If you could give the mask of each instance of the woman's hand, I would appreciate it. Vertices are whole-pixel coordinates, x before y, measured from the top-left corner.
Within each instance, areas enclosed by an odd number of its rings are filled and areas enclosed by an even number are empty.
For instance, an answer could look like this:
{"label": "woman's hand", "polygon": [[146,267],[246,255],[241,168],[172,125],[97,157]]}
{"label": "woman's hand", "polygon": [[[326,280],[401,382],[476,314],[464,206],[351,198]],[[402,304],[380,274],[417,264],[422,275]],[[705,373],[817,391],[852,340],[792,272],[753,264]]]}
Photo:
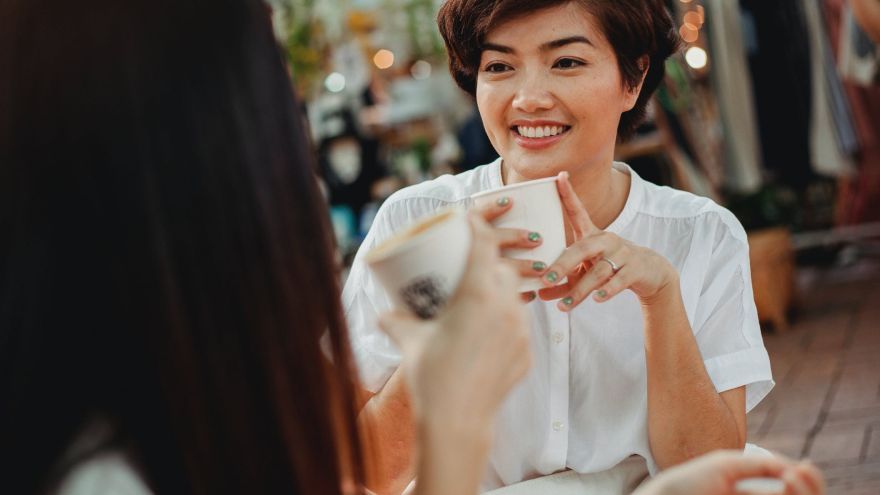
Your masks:
{"label": "woman's hand", "polygon": [[402,370],[410,390],[417,427],[419,445],[416,494],[421,495],[437,495],[451,493],[477,493],[487,459],[493,433],[492,423],[498,408],[513,386],[521,380],[530,366],[531,358],[525,311],[517,294],[519,279],[515,270],[500,260],[499,242],[490,226],[476,214],[471,214],[473,240],[467,268],[455,294],[435,320],[419,320],[404,312],[385,314],[379,324],[396,342],[403,355]]}
{"label": "woman's hand", "polygon": [[416,419],[420,424],[442,422],[445,428],[486,431],[497,409],[511,388],[524,376],[530,365],[529,332],[524,309],[517,294],[519,279],[515,271],[499,258],[499,240],[489,225],[476,214],[471,214],[473,240],[467,268],[458,288],[445,309],[433,320],[420,320],[404,312],[389,313],[380,318],[380,325],[396,343],[404,356],[402,367],[411,391]]}
{"label": "woman's hand", "polygon": [[633,495],[675,495],[685,493],[695,495],[728,495],[752,493],[744,485],[739,491],[736,484],[749,478],[774,478],[780,481],[781,489],[777,492],[762,491],[759,493],[777,493],[781,495],[822,495],[825,491],[824,481],[821,472],[813,465],[807,462],[796,463],[780,457],[760,456],[744,456],[741,451],[716,451],[665,471],[636,491]]}
{"label": "woman's hand", "polygon": [[[540,297],[545,300],[563,299],[558,305],[561,310],[567,311],[577,306],[595,291],[594,298],[597,302],[607,301],[626,289],[631,289],[639,298],[643,304],[649,304],[667,288],[677,288],[678,274],[672,265],[655,251],[635,245],[613,233],[606,232],[596,227],[571,186],[566,172],[562,172],[557,179],[557,185],[563,207],[572,231],[574,241],[555,262],[544,270],[542,280],[549,288],[539,290]],[[564,277],[568,277],[567,283],[557,286],[552,286]]]}
{"label": "woman's hand", "polygon": [[[543,239],[540,233],[521,229],[497,228],[490,225],[501,249],[534,249],[542,244]],[[509,258],[501,258],[505,263],[509,265],[523,278],[539,278],[547,269],[546,263],[536,260],[524,260]],[[513,207],[513,198],[503,197],[480,208],[475,209],[476,214],[491,224],[496,219],[508,212]],[[534,300],[537,296],[535,292],[521,293],[521,298],[525,303]]]}

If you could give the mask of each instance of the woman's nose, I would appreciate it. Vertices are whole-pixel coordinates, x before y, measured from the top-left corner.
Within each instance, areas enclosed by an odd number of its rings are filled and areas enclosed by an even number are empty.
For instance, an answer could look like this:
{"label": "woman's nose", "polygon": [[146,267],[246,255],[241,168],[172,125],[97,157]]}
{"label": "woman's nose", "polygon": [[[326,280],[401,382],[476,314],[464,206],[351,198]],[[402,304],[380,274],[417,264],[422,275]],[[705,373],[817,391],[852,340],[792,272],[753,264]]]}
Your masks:
{"label": "woman's nose", "polygon": [[553,107],[554,101],[545,81],[540,77],[533,76],[524,78],[514,97],[512,104],[515,109],[527,113],[533,113],[538,111],[547,110]]}

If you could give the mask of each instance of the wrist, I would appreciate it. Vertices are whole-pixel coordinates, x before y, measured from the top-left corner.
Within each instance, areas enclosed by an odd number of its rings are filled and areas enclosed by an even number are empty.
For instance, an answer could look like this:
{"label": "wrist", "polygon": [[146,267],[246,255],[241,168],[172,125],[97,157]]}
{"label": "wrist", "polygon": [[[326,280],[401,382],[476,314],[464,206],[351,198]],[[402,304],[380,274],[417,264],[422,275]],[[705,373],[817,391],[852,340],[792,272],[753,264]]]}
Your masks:
{"label": "wrist", "polygon": [[675,300],[680,298],[680,281],[678,273],[674,269],[670,267],[669,272],[664,278],[664,280],[654,293],[639,298],[641,305],[647,310],[657,307],[664,307],[675,302]]}
{"label": "wrist", "polygon": [[493,430],[491,423],[486,423],[479,421],[467,421],[453,420],[447,416],[443,418],[424,418],[418,422],[418,437],[424,444],[428,444],[465,450],[488,451],[491,444]]}
{"label": "wrist", "polygon": [[445,495],[449,493],[474,494],[478,492],[479,483],[485,468],[491,443],[491,428],[476,430],[469,428],[460,428],[456,425],[444,425],[438,421],[432,424],[420,424],[418,440],[419,446],[418,456],[419,460],[417,472],[419,493],[423,495]]}

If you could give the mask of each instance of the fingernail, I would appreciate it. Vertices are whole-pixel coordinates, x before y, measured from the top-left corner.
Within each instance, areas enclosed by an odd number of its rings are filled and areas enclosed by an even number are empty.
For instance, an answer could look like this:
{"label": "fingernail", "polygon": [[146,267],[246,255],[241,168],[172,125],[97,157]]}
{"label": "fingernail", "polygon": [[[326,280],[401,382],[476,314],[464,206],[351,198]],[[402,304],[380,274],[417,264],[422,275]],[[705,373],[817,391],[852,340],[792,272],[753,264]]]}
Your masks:
{"label": "fingernail", "polygon": [[558,278],[559,278],[558,274],[554,271],[550,271],[545,275],[545,279],[550,282],[553,283],[557,282]]}
{"label": "fingernail", "polygon": [[574,301],[572,297],[567,297],[563,299],[562,298],[562,303],[566,306],[570,306],[572,305]]}
{"label": "fingernail", "polygon": [[539,261],[535,261],[532,265],[533,270],[538,271],[536,272],[541,272],[546,269],[546,264],[543,262]]}
{"label": "fingernail", "polygon": [[541,240],[541,235],[537,232],[532,232],[528,234],[528,239],[532,242],[537,242]]}
{"label": "fingernail", "polygon": [[529,292],[526,297],[528,302],[530,302],[536,299],[537,295],[537,293],[533,291],[531,292]]}
{"label": "fingernail", "polygon": [[495,203],[499,206],[506,206],[510,203],[510,199],[507,197],[500,197]]}
{"label": "fingernail", "polygon": [[603,290],[599,290],[598,292],[597,290],[597,295],[601,298],[605,298],[607,295],[607,291]]}

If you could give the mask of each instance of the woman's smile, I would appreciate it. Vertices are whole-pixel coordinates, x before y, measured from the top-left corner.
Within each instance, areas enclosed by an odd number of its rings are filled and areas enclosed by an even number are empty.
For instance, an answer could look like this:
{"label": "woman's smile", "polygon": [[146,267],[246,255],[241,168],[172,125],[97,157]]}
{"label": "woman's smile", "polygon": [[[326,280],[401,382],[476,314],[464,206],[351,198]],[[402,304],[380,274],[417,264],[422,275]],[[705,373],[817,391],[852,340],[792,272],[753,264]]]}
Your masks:
{"label": "woman's smile", "polygon": [[547,148],[554,145],[567,136],[572,126],[560,122],[545,120],[528,121],[524,120],[519,120],[512,123],[510,130],[513,136],[513,140],[517,145],[530,150],[537,150]]}

